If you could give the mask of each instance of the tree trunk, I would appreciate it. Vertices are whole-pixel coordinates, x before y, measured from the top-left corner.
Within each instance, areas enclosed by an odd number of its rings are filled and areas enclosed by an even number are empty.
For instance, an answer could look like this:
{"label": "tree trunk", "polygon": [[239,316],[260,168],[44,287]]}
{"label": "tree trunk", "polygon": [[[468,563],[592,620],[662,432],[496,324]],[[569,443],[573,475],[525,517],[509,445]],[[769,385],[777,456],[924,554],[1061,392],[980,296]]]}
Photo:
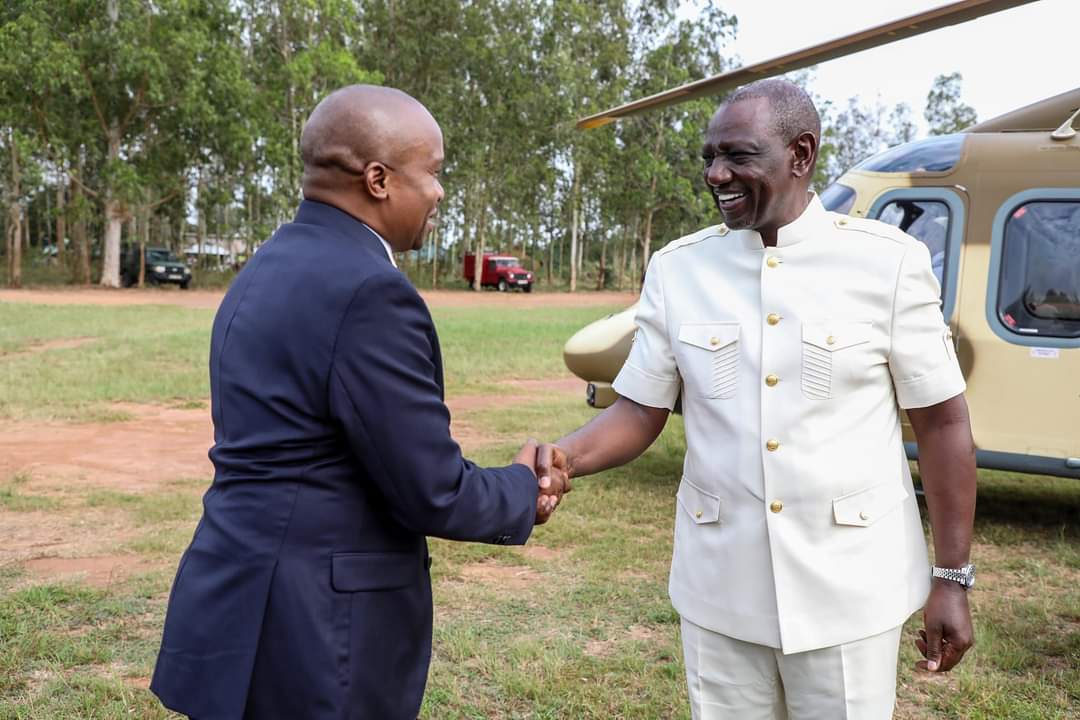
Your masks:
{"label": "tree trunk", "polygon": [[[116,288],[120,286],[119,269],[119,259],[121,235],[121,227],[124,216],[124,209],[116,194],[116,189],[108,186],[105,190],[104,210],[105,222],[105,232],[103,242],[103,263],[100,284],[105,287]],[[107,153],[107,163],[116,162],[120,157],[120,130],[118,122],[115,118],[111,121],[106,137],[108,146]],[[119,8],[117,0],[108,0],[106,10],[111,29],[118,22]]]}
{"label": "tree trunk", "polygon": [[[105,227],[102,274],[100,284],[105,287],[120,288],[119,263],[122,222],[125,218],[125,208],[117,197],[115,188],[107,187],[104,205]],[[108,152],[108,161],[113,162],[120,158],[120,131],[115,119],[109,131]]]}
{"label": "tree trunk", "polygon": [[571,192],[570,200],[572,209],[571,234],[570,263],[570,284],[569,288],[571,292],[576,291],[578,268],[578,239],[579,211],[578,192],[579,186],[577,169],[575,165],[574,176]]}
{"label": "tree trunk", "polygon": [[[83,193],[81,185],[75,182],[72,186],[72,205],[76,214],[74,218],[73,235],[77,253],[77,265],[75,275],[76,282],[83,285],[89,285],[91,281],[90,250],[85,212],[82,197]],[[85,151],[80,149],[78,168],[80,178],[84,177],[85,159]]]}
{"label": "tree trunk", "polygon": [[13,130],[10,134],[11,172],[11,195],[8,210],[8,259],[9,265],[8,282],[10,287],[15,288],[21,287],[22,254],[21,249],[22,227],[22,213],[19,201],[21,193],[21,173],[16,135]]}
{"label": "tree trunk", "polygon": [[65,173],[61,172],[58,178],[58,183],[56,193],[56,244],[57,252],[56,256],[58,265],[64,265],[65,255],[65,241],[67,232],[66,223],[66,208],[65,210],[66,190]]}
{"label": "tree trunk", "polygon": [[606,234],[601,243],[602,247],[598,273],[597,290],[605,290],[605,273],[606,253],[608,241]]}
{"label": "tree trunk", "polygon": [[139,289],[145,287],[146,255],[146,248],[149,238],[149,211],[145,211],[144,218],[142,224],[142,232],[138,237],[137,244],[135,240],[136,234],[135,222],[133,217],[131,228],[132,228],[132,242],[133,246],[137,245],[138,256],[139,260],[139,268],[137,281]]}
{"label": "tree trunk", "polygon": [[196,234],[197,252],[197,258],[196,263],[199,268],[205,268],[204,251],[207,225],[205,204],[206,184],[203,172],[201,169],[198,176],[196,200],[196,208],[198,215]]}
{"label": "tree trunk", "polygon": [[646,213],[645,227],[642,242],[642,272],[644,273],[647,268],[650,257],[652,225],[652,221],[655,210],[655,194],[657,182],[657,176],[654,174],[651,181],[650,192],[650,205]]}
{"label": "tree trunk", "polygon": [[103,263],[100,284],[105,287],[118,288],[120,284],[119,271],[119,257],[123,219],[122,209],[118,201],[112,197],[108,197],[105,202],[105,225]]}
{"label": "tree trunk", "polygon": [[546,270],[547,282],[547,287],[551,289],[553,282],[553,271],[555,256],[555,238],[550,236],[548,246],[548,261]]}
{"label": "tree trunk", "polygon": [[482,199],[480,206],[480,220],[478,226],[474,252],[474,279],[473,286],[474,290],[479,291],[482,289],[483,256],[485,244],[486,221],[487,219],[486,204]]}

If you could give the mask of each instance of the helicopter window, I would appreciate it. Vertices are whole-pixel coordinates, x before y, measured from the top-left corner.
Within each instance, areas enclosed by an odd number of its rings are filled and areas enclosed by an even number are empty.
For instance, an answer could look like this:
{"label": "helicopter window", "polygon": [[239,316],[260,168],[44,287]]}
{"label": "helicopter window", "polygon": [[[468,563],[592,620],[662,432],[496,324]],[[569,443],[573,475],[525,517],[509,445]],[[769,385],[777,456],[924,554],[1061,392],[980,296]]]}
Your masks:
{"label": "helicopter window", "polygon": [[839,183],[832,183],[820,194],[820,199],[826,210],[843,214],[849,214],[856,198],[856,193],[854,189]]}
{"label": "helicopter window", "polygon": [[1007,329],[1018,334],[1068,338],[1080,338],[1080,214],[1080,201],[1033,201],[1016,207],[1005,222],[997,308],[998,317]]}
{"label": "helicopter window", "polygon": [[929,249],[932,268],[944,295],[945,273],[950,217],[949,208],[944,202],[921,200],[905,200],[892,201],[883,207],[878,217],[880,221],[893,225],[919,240]]}
{"label": "helicopter window", "polygon": [[896,146],[871,157],[855,166],[855,170],[878,172],[946,172],[952,169],[960,158],[962,147],[965,137],[962,133],[932,137]]}

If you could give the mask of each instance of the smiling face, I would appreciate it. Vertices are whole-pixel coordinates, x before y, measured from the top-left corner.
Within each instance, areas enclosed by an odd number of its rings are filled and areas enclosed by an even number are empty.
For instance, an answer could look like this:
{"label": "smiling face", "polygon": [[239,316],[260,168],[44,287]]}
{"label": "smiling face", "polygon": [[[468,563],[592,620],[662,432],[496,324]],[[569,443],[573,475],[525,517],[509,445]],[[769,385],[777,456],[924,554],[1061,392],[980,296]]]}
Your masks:
{"label": "smiling face", "polygon": [[808,180],[802,134],[787,144],[776,132],[769,100],[762,98],[749,98],[722,105],[709,124],[702,153],[705,179],[727,226],[733,229],[753,229],[774,243],[777,230],[797,218],[806,207]]}
{"label": "smiling face", "polygon": [[439,178],[444,158],[442,135],[438,126],[433,119],[428,123],[420,123],[415,135],[415,142],[400,154],[390,171],[386,186],[388,192],[383,233],[387,241],[396,252],[421,249],[427,235],[433,230],[439,205],[445,193]]}

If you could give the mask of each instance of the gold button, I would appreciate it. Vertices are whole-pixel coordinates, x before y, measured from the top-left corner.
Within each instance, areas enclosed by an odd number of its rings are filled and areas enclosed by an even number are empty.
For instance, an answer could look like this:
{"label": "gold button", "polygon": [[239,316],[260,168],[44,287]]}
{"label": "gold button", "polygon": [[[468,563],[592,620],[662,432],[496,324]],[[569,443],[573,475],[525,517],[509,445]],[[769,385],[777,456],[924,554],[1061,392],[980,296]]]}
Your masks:
{"label": "gold button", "polygon": [[831,335],[826,338],[826,344],[831,345],[835,344],[836,340],[834,336]]}
{"label": "gold button", "polygon": [[779,382],[779,378],[774,374],[770,374],[765,377],[765,382],[769,387],[773,387]]}
{"label": "gold button", "polygon": [[778,500],[774,500],[770,505],[770,510],[774,513],[780,513],[783,508],[783,503]]}
{"label": "gold button", "polygon": [[710,345],[715,346],[719,345],[720,341],[717,337],[711,337],[709,341]]}
{"label": "gold button", "polygon": [[782,317],[778,314],[774,313],[770,313],[767,317],[768,324],[773,325],[777,325],[780,321]]}
{"label": "gold button", "polygon": [[717,229],[717,231],[720,236],[724,236],[729,233],[729,229],[725,224],[720,224]]}
{"label": "gold button", "polygon": [[848,224],[848,220],[845,218],[841,218],[837,220],[837,224],[841,226],[844,226]]}
{"label": "gold button", "polygon": [[703,513],[701,510],[699,510],[695,512],[695,517],[699,519],[702,517]]}
{"label": "gold button", "polygon": [[865,511],[861,511],[859,514],[860,519],[864,521],[868,521],[870,519],[870,515]]}
{"label": "gold button", "polygon": [[778,266],[779,262],[778,258],[775,256],[769,256],[766,262],[767,266],[771,268],[774,268]]}
{"label": "gold button", "polygon": [[773,439],[769,439],[766,444],[767,449],[770,451],[776,451],[780,446],[779,440]]}

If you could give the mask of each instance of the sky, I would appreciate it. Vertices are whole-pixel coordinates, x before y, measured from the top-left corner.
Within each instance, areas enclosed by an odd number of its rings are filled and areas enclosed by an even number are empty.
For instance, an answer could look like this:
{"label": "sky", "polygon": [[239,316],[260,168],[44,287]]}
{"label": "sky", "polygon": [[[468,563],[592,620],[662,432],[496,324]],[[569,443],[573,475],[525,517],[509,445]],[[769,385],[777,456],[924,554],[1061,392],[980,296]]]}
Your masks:
{"label": "sky", "polygon": [[[962,100],[976,109],[979,121],[1080,86],[1080,69],[1075,52],[1080,24],[1080,0],[1038,0],[1032,3],[818,65],[809,88],[822,98],[842,108],[854,94],[870,105],[878,98],[888,106],[907,101],[922,135],[926,124],[922,114],[933,79],[937,74],[962,73]],[[946,0],[813,0],[805,3],[792,0],[711,0],[739,19],[738,39],[730,47],[741,59],[740,65],[761,61],[946,4]],[[692,17],[706,0],[685,3],[679,16]]]}

